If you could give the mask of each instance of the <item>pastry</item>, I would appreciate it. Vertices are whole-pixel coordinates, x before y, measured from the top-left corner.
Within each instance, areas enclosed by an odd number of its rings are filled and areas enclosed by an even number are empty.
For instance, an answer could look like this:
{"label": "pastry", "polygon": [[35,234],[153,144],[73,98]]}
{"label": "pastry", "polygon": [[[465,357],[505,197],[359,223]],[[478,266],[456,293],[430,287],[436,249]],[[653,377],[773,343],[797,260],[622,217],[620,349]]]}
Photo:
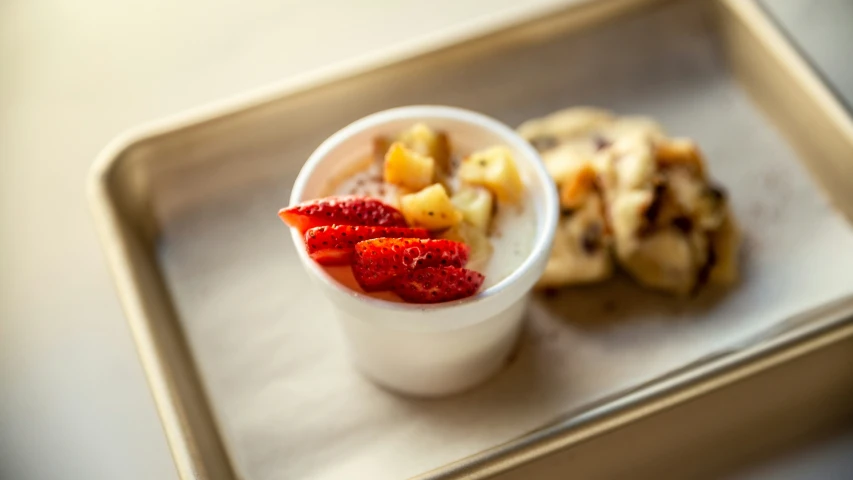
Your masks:
{"label": "pastry", "polygon": [[730,284],[737,280],[737,257],[740,240],[739,230],[729,207],[724,190],[709,180],[704,160],[695,142],[688,139],[668,138],[660,124],[647,117],[619,117],[600,109],[583,107],[568,109],[521,125],[517,131],[540,151],[547,168],[559,188],[562,213],[549,262],[539,287],[555,287],[600,281],[612,276],[614,262],[644,287],[680,295],[695,292],[707,283]]}

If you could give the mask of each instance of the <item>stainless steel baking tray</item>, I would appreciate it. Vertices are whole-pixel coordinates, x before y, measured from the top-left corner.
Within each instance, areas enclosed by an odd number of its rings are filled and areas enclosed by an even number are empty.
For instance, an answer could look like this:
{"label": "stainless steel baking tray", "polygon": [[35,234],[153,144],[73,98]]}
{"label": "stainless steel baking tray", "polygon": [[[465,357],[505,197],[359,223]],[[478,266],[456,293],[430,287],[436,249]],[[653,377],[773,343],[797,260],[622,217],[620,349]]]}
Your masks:
{"label": "stainless steel baking tray", "polygon": [[[106,149],[93,169],[90,185],[94,214],[181,478],[265,478],[252,462],[283,455],[272,436],[267,451],[249,453],[229,416],[242,405],[223,391],[223,375],[250,377],[266,367],[236,362],[227,353],[245,347],[259,318],[277,315],[283,326],[298,321],[275,291],[286,286],[311,299],[294,259],[283,227],[265,219],[281,205],[304,158],[329,134],[364,114],[401,104],[444,103],[480,110],[512,124],[573,104],[596,104],[623,112],[651,114],[697,135],[702,145],[712,150],[725,143],[724,129],[707,134],[691,100],[706,98],[701,109],[719,123],[731,114],[734,124],[771,139],[766,119],[784,134],[785,142],[765,143],[749,152],[759,155],[797,153],[837,209],[853,219],[853,126],[843,109],[752,1],[603,0],[491,19],[425,42],[151,125],[128,134]],[[847,426],[853,413],[853,299],[843,298],[780,321],[748,338],[638,385],[566,408],[560,415],[512,438],[496,438],[494,447],[447,465],[425,465],[423,478],[546,478],[546,472],[569,471],[576,478],[717,476],[814,436]],[[209,255],[221,255],[227,262],[211,265]],[[220,330],[224,319],[243,328]],[[712,448],[737,441],[738,448]],[[262,337],[248,343],[264,349]],[[718,109],[706,99],[724,100]],[[746,90],[755,104],[740,98]],[[245,280],[253,274],[265,282]],[[260,392],[243,392],[244,399]]]}

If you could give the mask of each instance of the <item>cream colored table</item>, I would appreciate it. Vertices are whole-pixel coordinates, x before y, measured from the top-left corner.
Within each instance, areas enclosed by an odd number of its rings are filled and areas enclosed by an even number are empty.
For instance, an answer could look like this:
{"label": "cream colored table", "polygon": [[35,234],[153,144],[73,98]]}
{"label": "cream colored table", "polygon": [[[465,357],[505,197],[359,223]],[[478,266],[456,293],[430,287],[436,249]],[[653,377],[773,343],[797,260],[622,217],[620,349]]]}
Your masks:
{"label": "cream colored table", "polygon": [[[429,3],[386,0],[237,1],[107,0],[0,0],[0,479],[168,479],[177,477],[92,227],[84,193],[85,176],[94,156],[110,138],[132,125],[434,32],[459,22],[518,8],[516,0],[433,0]],[[806,0],[780,1],[791,12]],[[843,47],[825,49],[843,56]],[[840,12],[843,1],[833,2]]]}

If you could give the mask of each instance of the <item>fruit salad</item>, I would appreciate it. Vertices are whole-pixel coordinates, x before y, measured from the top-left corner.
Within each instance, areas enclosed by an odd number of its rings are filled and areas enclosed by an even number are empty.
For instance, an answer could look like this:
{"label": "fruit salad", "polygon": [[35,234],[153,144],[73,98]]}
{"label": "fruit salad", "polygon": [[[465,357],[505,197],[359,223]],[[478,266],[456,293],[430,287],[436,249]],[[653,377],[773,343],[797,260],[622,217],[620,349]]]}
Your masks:
{"label": "fruit salad", "polygon": [[279,214],[284,223],[304,234],[306,253],[343,284],[378,298],[413,303],[439,303],[469,297],[505,278],[520,266],[532,247],[536,213],[525,209],[526,192],[523,179],[508,148],[497,146],[466,152],[452,147],[450,135],[423,124],[417,124],[393,138],[375,138],[369,157],[356,159],[328,183],[328,196],[282,209]]}

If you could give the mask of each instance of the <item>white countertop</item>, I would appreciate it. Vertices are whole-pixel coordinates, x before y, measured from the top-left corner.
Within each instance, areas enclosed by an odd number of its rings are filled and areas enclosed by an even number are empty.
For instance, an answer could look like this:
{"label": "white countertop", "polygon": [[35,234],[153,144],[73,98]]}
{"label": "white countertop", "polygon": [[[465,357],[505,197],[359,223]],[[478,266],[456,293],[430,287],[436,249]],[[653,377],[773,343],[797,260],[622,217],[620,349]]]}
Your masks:
{"label": "white countertop", "polygon": [[[169,452],[95,235],[85,196],[85,178],[94,156],[111,138],[128,127],[441,29],[473,18],[519,7],[514,0],[432,0],[427,8],[423,2],[364,0],[358,8],[346,0],[210,1],[133,0],[119,3],[103,0],[6,0],[0,4],[0,479],[176,479]],[[788,6],[805,0],[787,0]],[[536,0],[543,5],[557,0]]]}

